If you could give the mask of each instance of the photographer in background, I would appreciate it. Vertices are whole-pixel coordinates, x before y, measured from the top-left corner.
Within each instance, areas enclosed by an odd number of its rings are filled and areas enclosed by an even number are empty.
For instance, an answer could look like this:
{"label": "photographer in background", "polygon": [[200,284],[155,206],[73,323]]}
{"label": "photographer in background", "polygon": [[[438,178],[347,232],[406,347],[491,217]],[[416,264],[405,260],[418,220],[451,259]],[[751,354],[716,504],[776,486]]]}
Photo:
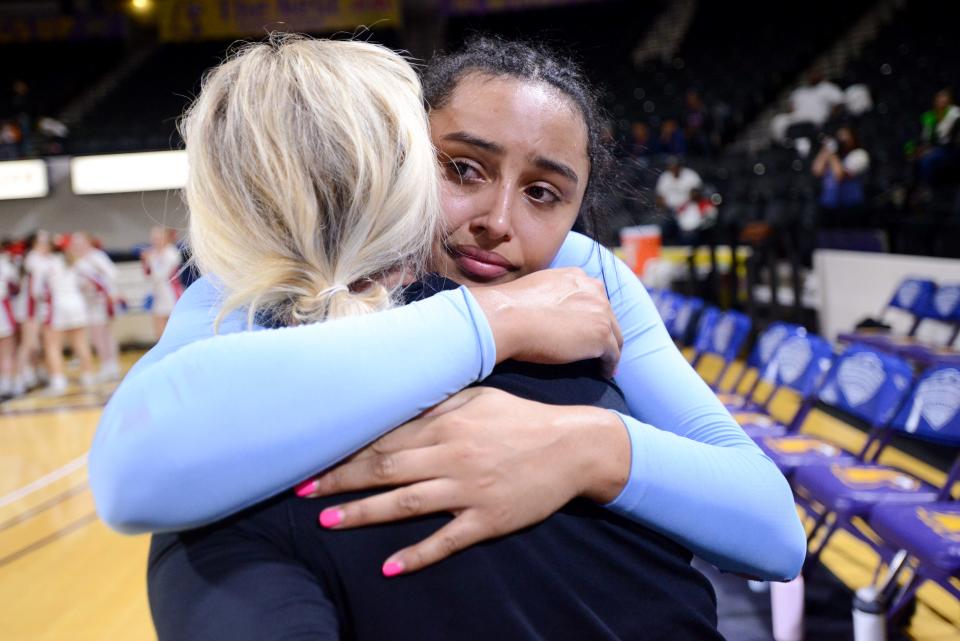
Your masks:
{"label": "photographer in background", "polygon": [[861,146],[855,131],[850,126],[841,126],[836,133],[836,138],[826,137],[812,165],[812,173],[821,180],[820,209],[820,227],[855,227],[863,224],[865,217],[865,200],[864,179],[870,165],[870,156]]}

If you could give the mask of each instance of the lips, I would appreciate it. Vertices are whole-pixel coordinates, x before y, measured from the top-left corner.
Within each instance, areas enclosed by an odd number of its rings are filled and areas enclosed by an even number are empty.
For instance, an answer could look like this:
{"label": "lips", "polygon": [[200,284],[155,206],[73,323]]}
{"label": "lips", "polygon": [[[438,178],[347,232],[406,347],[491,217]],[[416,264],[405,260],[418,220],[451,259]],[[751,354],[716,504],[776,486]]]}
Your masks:
{"label": "lips", "polygon": [[512,271],[518,270],[516,266],[499,254],[481,249],[475,246],[462,245],[451,247],[448,251],[462,272],[469,277],[478,280],[485,281],[497,279]]}

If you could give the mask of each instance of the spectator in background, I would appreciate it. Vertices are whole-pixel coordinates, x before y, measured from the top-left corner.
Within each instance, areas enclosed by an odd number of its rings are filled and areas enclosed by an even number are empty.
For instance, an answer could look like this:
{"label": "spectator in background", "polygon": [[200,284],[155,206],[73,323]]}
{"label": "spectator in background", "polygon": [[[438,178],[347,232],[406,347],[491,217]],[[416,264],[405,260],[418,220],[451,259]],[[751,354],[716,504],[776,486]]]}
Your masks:
{"label": "spectator in background", "polygon": [[15,122],[8,121],[0,122],[0,160],[16,159],[19,155],[19,145],[21,141],[21,133],[19,128]]}
{"label": "spectator in background", "polygon": [[698,173],[692,169],[685,167],[678,156],[672,156],[667,159],[667,168],[658,179],[655,189],[657,205],[675,213],[690,200],[692,190],[702,187],[702,180]]}
{"label": "spectator in background", "polygon": [[67,392],[67,383],[63,355],[64,343],[68,340],[74,356],[79,360],[81,374],[81,386],[92,387],[95,382],[92,366],[92,355],[87,330],[89,323],[88,312],[80,285],[80,277],[76,269],[77,254],[71,247],[71,239],[69,235],[60,239],[55,246],[56,251],[50,255],[41,286],[47,301],[46,315],[43,319],[43,347],[50,379],[46,392],[54,396]]}
{"label": "spectator in background", "polygon": [[0,245],[0,402],[13,396],[16,371],[16,342],[17,324],[13,313],[12,302],[17,292],[19,285],[19,273],[9,252],[12,243],[5,240]]}
{"label": "spectator in background", "polygon": [[824,227],[837,226],[855,226],[863,223],[865,202],[864,178],[870,164],[869,154],[861,147],[857,135],[851,127],[843,126],[836,131],[836,138],[825,138],[822,146],[812,165],[812,173],[821,180],[820,206],[821,210],[820,223]]}
{"label": "spectator in background", "polygon": [[658,208],[666,210],[669,216],[668,221],[661,225],[664,241],[674,240],[678,235],[678,215],[681,209],[690,202],[692,192],[702,187],[702,179],[696,171],[683,166],[679,158],[672,155],[667,161],[667,169],[659,176],[655,189],[655,197]]}
{"label": "spectator in background", "polygon": [[630,157],[637,158],[646,156],[655,153],[654,143],[651,139],[649,126],[643,122],[634,122],[631,126],[631,139],[629,143],[628,149]]}
{"label": "spectator in background", "polygon": [[712,149],[710,126],[708,114],[698,91],[694,89],[689,89],[685,96],[684,131],[688,147],[691,153],[700,154],[708,154]]}
{"label": "spectator in background", "polygon": [[676,119],[667,119],[662,123],[658,140],[657,152],[677,155],[686,155],[688,147],[684,132],[680,127]]}
{"label": "spectator in background", "polygon": [[16,120],[16,124],[20,132],[20,156],[30,156],[33,152],[33,123],[36,113],[29,86],[22,80],[18,79],[13,81],[11,88],[12,92],[12,99],[11,104]]}
{"label": "spectator in background", "polygon": [[175,231],[156,226],[151,229],[151,246],[140,255],[144,270],[149,279],[151,286],[152,304],[151,308],[154,324],[155,334],[158,339],[162,334],[170,314],[183,289],[179,279],[179,272],[183,261],[181,255],[174,242],[176,238]]}
{"label": "spectator in background", "polygon": [[100,362],[99,382],[107,382],[121,378],[119,363],[119,349],[113,330],[113,324],[119,299],[117,287],[117,268],[105,252],[95,246],[86,232],[80,231],[71,235],[71,251],[75,257],[74,265],[87,308],[91,343]]}
{"label": "spectator in background", "polygon": [[687,242],[694,243],[698,239],[700,230],[709,225],[715,220],[718,213],[717,208],[709,198],[705,197],[701,188],[697,187],[691,190],[689,201],[678,209],[676,218],[681,240]]}
{"label": "spectator in background", "polygon": [[916,168],[917,180],[921,185],[936,185],[956,170],[960,160],[960,108],[955,104],[952,92],[948,89],[943,89],[935,95],[932,109],[922,115],[921,145],[916,154]]}
{"label": "spectator in background", "polygon": [[771,122],[771,133],[774,140],[783,141],[789,138],[803,137],[814,138],[816,134],[827,121],[836,108],[845,102],[844,92],[836,85],[826,80],[820,72],[812,72],[807,79],[807,84],[794,90],[790,97],[790,112],[776,115]]}
{"label": "spectator in background", "polygon": [[20,339],[17,352],[17,379],[14,386],[14,395],[20,395],[40,383],[44,377],[40,371],[42,350],[41,339],[41,329],[43,322],[48,315],[49,303],[44,291],[44,286],[51,263],[52,248],[49,233],[40,229],[25,240],[25,255],[21,265],[21,279],[18,297],[14,306],[15,317],[20,326]]}

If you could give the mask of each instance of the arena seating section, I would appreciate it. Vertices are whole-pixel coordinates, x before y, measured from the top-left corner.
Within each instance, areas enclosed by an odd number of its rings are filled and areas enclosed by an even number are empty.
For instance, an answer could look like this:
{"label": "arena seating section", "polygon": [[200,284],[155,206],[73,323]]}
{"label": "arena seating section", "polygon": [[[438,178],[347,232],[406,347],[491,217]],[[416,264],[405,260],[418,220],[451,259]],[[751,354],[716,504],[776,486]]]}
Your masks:
{"label": "arena seating section", "polygon": [[[603,88],[614,136],[627,142],[632,122],[646,122],[654,133],[664,119],[682,117],[685,91],[697,89],[717,130],[720,146],[705,155],[688,157],[687,162],[721,198],[719,228],[727,239],[747,225],[757,221],[808,239],[798,250],[806,260],[815,241],[818,183],[809,173],[812,154],[804,159],[791,149],[776,147],[753,153],[732,150],[730,144],[775,98],[796,85],[802,72],[876,3],[866,0],[837,3],[825,0],[774,5],[700,2],[673,60],[651,60],[635,68],[630,55],[668,3],[617,1],[549,9],[452,18],[447,25],[447,42],[457,42],[473,31],[541,37],[570,48],[582,59],[590,76]],[[929,108],[935,90],[957,85],[960,57],[942,24],[956,24],[960,8],[950,3],[906,3],[837,80],[841,86],[864,82],[872,91],[876,108],[854,122],[872,159],[867,185],[870,219],[864,222],[895,252],[952,256],[960,255],[960,244],[951,240],[960,230],[956,186],[937,189],[914,207],[903,204],[912,173],[903,145],[918,136],[920,114]],[[115,86],[73,130],[64,151],[76,154],[176,148],[182,144],[176,132],[176,120],[197,90],[203,71],[222,59],[231,42],[160,44],[136,72]],[[124,44],[100,42],[5,46],[3,51],[18,64],[5,74],[26,79],[41,113],[54,116],[73,98],[123,59]],[[615,228],[651,219],[650,195],[664,159],[649,157],[624,162],[626,188],[619,208],[610,212],[612,232],[604,240],[615,243]],[[375,30],[372,38],[394,47],[402,42],[396,30]],[[0,114],[11,110],[9,94],[4,96]]]}
{"label": "arena seating section", "polygon": [[13,98],[11,87],[14,80],[24,80],[30,88],[31,100],[39,114],[54,116],[72,99],[88,88],[90,84],[114,67],[123,56],[126,46],[122,42],[104,40],[100,41],[31,44],[12,44],[0,46],[0,55],[5,62],[0,82],[0,115],[14,114]]}

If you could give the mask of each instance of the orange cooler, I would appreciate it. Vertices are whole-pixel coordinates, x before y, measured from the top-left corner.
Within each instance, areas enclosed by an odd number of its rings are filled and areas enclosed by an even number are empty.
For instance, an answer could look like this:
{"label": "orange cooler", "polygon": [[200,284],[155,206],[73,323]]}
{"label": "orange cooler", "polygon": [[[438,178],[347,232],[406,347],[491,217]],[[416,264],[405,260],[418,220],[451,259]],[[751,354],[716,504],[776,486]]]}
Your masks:
{"label": "orange cooler", "polygon": [[620,230],[620,241],[623,252],[623,260],[638,276],[643,277],[647,261],[660,256],[662,243],[660,228],[654,225],[625,227]]}

